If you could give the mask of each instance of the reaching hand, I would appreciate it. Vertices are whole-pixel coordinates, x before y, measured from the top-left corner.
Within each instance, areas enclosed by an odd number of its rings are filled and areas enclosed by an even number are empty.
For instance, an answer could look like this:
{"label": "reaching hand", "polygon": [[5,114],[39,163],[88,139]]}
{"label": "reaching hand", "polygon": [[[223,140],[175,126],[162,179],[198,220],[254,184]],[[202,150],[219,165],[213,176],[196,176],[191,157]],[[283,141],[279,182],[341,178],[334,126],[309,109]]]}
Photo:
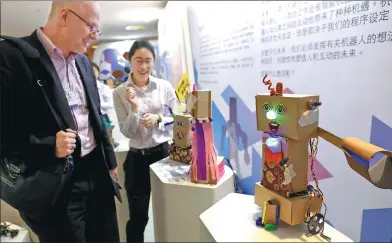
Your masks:
{"label": "reaching hand", "polygon": [[140,121],[146,128],[150,128],[156,125],[156,124],[159,119],[159,115],[150,113],[145,113],[147,114],[144,114],[140,120]]}

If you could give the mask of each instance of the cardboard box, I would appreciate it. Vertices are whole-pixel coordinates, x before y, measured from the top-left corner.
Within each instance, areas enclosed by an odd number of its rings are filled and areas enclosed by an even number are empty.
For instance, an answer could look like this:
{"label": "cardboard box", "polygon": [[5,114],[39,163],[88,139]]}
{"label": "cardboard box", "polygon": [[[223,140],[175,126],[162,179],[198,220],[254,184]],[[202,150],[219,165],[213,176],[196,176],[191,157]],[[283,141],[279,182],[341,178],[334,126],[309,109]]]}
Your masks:
{"label": "cardboard box", "polygon": [[174,116],[173,127],[173,139],[175,146],[184,148],[188,148],[191,144],[192,140],[192,136],[190,135],[191,127],[191,122],[192,116],[188,114],[177,114]]}
{"label": "cardboard box", "polygon": [[199,90],[197,91],[193,91],[192,93],[196,98],[196,102],[195,102],[191,113],[194,118],[211,118],[212,116],[212,111],[211,113],[212,108],[211,91],[209,90]]}
{"label": "cardboard box", "polygon": [[194,179],[194,176],[192,176],[192,166],[191,164],[190,175],[191,181],[195,183],[212,184],[217,184],[224,175],[225,171],[225,162],[224,157],[220,156],[217,156],[217,161],[215,169],[216,180],[211,179],[211,170],[208,170],[208,179],[204,181]]}
{"label": "cardboard box", "polygon": [[283,94],[282,96],[272,96],[268,93],[266,94],[260,94],[256,95],[257,130],[267,132],[297,140],[305,140],[318,136],[318,109],[314,110],[309,110],[309,101],[319,101],[319,96],[317,95]]}
{"label": "cardboard box", "polygon": [[191,146],[187,148],[181,147],[176,146],[175,144],[171,144],[170,146],[169,144],[169,158],[172,160],[180,162],[186,164],[190,164],[190,163],[192,159],[192,151]]}
{"label": "cardboard box", "polygon": [[[267,143],[267,137],[263,134],[262,145],[263,152],[262,171],[262,185],[273,191],[285,196],[286,196],[290,193],[306,191],[308,182],[307,178],[308,172],[308,140],[297,140],[281,138],[280,145],[282,149],[282,156],[275,156],[278,154],[268,154],[267,150],[270,142]],[[285,168],[278,163],[285,158],[289,158],[286,164],[296,175],[291,179],[291,183],[287,185],[282,185],[285,178],[284,174]],[[277,160],[275,161],[271,161],[271,157]],[[270,151],[274,151],[271,147]]]}
{"label": "cardboard box", "polygon": [[316,196],[307,195],[303,196],[299,196],[291,198],[287,198],[272,191],[264,187],[257,182],[255,185],[255,204],[262,208],[263,208],[266,201],[272,200],[276,204],[280,205],[280,210],[279,215],[281,220],[289,225],[294,226],[299,224],[305,221],[306,213],[308,206],[310,206],[310,210],[312,214],[319,213],[321,209],[322,203],[320,198]]}

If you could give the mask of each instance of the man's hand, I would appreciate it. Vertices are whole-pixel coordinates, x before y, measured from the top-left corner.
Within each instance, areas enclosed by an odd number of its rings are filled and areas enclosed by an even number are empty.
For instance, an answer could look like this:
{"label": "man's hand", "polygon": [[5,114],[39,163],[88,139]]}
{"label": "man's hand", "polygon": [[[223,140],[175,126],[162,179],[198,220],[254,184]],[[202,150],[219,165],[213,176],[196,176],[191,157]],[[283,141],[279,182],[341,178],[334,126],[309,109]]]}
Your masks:
{"label": "man's hand", "polygon": [[147,114],[144,114],[140,120],[140,121],[146,128],[150,128],[156,125],[156,124],[159,119],[159,115],[150,113],[145,113]]}
{"label": "man's hand", "polygon": [[57,132],[56,135],[56,157],[59,158],[63,158],[67,156],[68,155],[73,153],[76,147],[76,136],[77,132],[67,128],[66,132],[62,131]]}
{"label": "man's hand", "polygon": [[118,174],[117,167],[109,171],[110,174],[117,183],[118,181]]}
{"label": "man's hand", "polygon": [[135,89],[131,87],[127,87],[126,90],[126,100],[131,104],[132,110],[133,112],[137,112],[137,108],[138,106],[136,98],[136,93]]}

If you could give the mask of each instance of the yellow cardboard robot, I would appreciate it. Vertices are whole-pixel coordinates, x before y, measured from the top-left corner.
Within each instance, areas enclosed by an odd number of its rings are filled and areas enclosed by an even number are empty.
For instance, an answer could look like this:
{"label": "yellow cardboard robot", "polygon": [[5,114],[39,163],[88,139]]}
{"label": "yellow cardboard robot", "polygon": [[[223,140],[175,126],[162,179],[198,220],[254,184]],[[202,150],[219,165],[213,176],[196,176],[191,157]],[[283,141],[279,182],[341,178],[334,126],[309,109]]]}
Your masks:
{"label": "yellow cardboard robot", "polygon": [[[324,238],[329,239],[323,233],[325,218],[326,206],[324,202],[324,196],[319,186],[313,167],[317,151],[318,135],[343,151],[351,168],[379,188],[392,189],[392,180],[388,179],[392,174],[392,152],[383,149],[355,138],[346,138],[342,139],[318,127],[319,111],[320,104],[318,95],[283,94],[283,87],[282,83],[277,83],[275,88],[271,88],[271,81],[266,81],[266,75],[262,82],[269,86],[270,93],[256,95],[257,129],[263,132],[263,140],[262,150],[263,154],[262,169],[262,182],[255,185],[255,203],[259,206],[264,208],[263,223],[272,221],[276,224],[279,219],[292,226],[307,222],[309,234],[321,234]],[[308,184],[308,161],[310,161],[311,173],[315,182],[316,188]],[[382,156],[370,166],[370,161],[378,152]],[[324,206],[323,214],[320,213],[323,204]],[[308,148],[308,143],[310,147],[310,154]]]}

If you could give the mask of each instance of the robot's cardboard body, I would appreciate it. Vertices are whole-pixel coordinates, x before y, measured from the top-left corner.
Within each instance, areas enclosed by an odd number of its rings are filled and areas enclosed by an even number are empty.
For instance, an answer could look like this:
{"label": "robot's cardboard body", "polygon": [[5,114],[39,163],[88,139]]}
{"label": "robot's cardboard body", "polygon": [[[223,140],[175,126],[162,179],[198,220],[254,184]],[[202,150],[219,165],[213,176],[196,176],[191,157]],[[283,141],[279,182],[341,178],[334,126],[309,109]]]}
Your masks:
{"label": "robot's cardboard body", "polygon": [[187,104],[192,104],[189,110],[193,117],[192,124],[194,132],[192,140],[192,158],[190,172],[190,177],[192,182],[200,183],[217,184],[224,174],[224,158],[218,156],[214,144],[214,137],[212,128],[211,101],[211,90],[201,90],[197,91],[193,91],[189,99],[193,99],[193,101]]}
{"label": "robot's cardboard body", "polygon": [[[323,234],[326,208],[322,191],[319,187],[317,177],[314,172],[314,163],[317,150],[317,142],[319,136],[343,151],[350,167],[360,175],[378,188],[391,189],[392,185],[390,178],[392,174],[392,152],[368,143],[354,137],[340,138],[318,126],[319,112],[319,96],[315,95],[283,94],[283,85],[279,82],[274,90],[271,86],[271,81],[265,81],[266,75],[262,82],[269,86],[270,93],[256,95],[257,129],[263,132],[262,145],[263,158],[262,165],[263,174],[261,183],[255,183],[255,203],[259,206],[264,208],[260,226],[265,225],[266,229],[272,229],[271,225],[276,227],[279,219],[292,226],[306,222],[310,234],[320,234],[324,239],[331,240]],[[316,187],[309,185],[307,179],[308,171],[313,176]],[[324,214],[319,213],[324,204]]]}
{"label": "robot's cardboard body", "polygon": [[192,156],[192,139],[191,124],[192,116],[189,114],[174,114],[173,129],[173,144],[170,145],[169,152],[169,158],[176,161],[187,164],[190,164]]}
{"label": "robot's cardboard body", "polygon": [[[283,94],[283,85],[279,82],[276,86],[276,90],[269,87],[270,93],[256,95],[257,129],[263,132],[262,144],[262,179],[261,183],[256,183],[255,188],[255,203],[259,206],[265,208],[263,217],[266,219],[262,222],[271,222],[271,219],[277,218],[276,225],[279,219],[292,226],[302,223],[306,218],[309,220],[311,216],[319,215],[323,201],[323,199],[308,186],[308,161],[309,156],[308,147],[310,139],[318,136],[318,117],[319,96],[315,95]],[[271,86],[271,81],[263,82]]]}
{"label": "robot's cardboard body", "polygon": [[282,94],[280,96],[268,94],[260,94],[256,96],[257,122],[257,129],[263,132],[263,144],[262,149],[263,153],[262,170],[263,175],[261,185],[256,184],[255,191],[255,203],[263,208],[264,203],[271,200],[280,205],[280,219],[290,225],[296,225],[303,222],[308,209],[315,213],[320,212],[321,206],[321,200],[309,193],[307,177],[308,173],[308,149],[309,139],[317,136],[318,122],[318,109],[310,110],[308,104],[319,101],[319,97],[314,95]]}
{"label": "robot's cardboard body", "polygon": [[[286,197],[307,191],[308,159],[308,149],[309,139],[317,136],[318,122],[318,110],[308,110],[309,102],[318,102],[319,96],[290,94],[282,94],[282,96],[272,96],[269,94],[260,94],[256,96],[257,120],[257,127],[259,131],[263,131],[263,166],[263,176],[262,185],[269,189]],[[279,165],[284,159],[288,159],[285,164]]]}

